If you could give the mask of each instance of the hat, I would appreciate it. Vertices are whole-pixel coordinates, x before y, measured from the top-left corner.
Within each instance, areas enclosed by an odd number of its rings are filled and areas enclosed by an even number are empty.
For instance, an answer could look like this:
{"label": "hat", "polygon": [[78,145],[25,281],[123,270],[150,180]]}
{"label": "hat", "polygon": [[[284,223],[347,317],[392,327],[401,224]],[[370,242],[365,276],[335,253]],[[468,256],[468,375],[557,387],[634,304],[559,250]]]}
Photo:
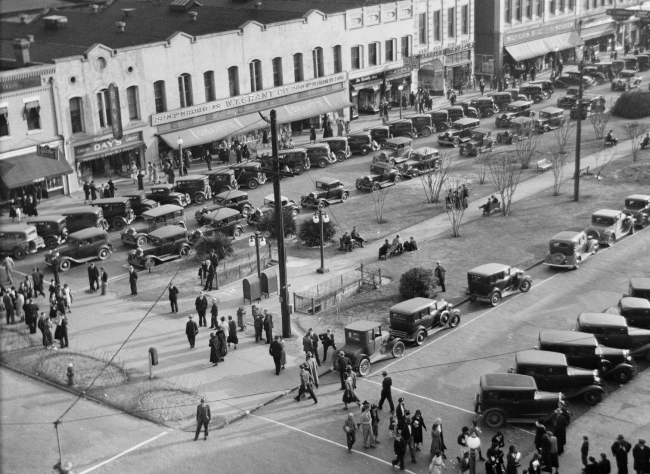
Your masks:
{"label": "hat", "polygon": [[308,332],[310,332],[314,330],[310,327],[308,330]]}
{"label": "hat", "polygon": [[191,319],[193,318],[193,315],[189,315],[188,318]]}
{"label": "hat", "polygon": [[386,376],[389,374],[385,371],[383,371],[382,374],[382,376]]}
{"label": "hat", "polygon": [[643,439],[639,439],[638,441],[640,444],[644,444],[647,442]]}
{"label": "hat", "polygon": [[624,440],[624,436],[621,434],[620,433],[617,437],[617,440],[621,441]]}
{"label": "hat", "polygon": [[203,399],[202,397],[200,401],[202,402],[200,403],[202,403],[206,402],[205,401],[204,397]]}
{"label": "hat", "polygon": [[214,337],[214,333],[215,335],[214,331],[213,333],[210,333],[210,337]]}
{"label": "hat", "polygon": [[366,400],[364,400],[362,404],[363,405],[369,405],[369,402]]}
{"label": "hat", "polygon": [[398,401],[398,403],[400,403],[404,402],[404,398],[399,398]]}

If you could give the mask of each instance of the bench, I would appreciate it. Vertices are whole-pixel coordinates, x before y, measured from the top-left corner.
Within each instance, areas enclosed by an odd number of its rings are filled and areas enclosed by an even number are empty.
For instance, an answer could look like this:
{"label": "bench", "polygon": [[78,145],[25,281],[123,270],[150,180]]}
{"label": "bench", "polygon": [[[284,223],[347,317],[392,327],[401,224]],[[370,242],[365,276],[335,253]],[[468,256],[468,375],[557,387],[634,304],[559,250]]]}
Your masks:
{"label": "bench", "polygon": [[[578,175],[581,176],[587,175],[589,172],[589,166],[582,168],[579,171]],[[574,174],[574,178],[573,179],[577,178],[576,177],[575,172]]]}
{"label": "bench", "polygon": [[537,168],[536,172],[537,171],[538,173],[547,171],[551,169],[553,165],[552,164],[549,160],[545,158],[536,162]]}
{"label": "bench", "polygon": [[604,146],[605,148],[609,147],[613,147],[613,146],[617,145],[617,142],[615,141],[604,141]]}

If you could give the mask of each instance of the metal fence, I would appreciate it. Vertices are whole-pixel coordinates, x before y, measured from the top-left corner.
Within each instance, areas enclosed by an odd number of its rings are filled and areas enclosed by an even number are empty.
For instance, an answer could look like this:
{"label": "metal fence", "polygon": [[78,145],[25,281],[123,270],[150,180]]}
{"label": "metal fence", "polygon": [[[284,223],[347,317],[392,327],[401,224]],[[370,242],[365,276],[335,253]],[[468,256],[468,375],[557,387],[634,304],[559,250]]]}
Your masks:
{"label": "metal fence", "polygon": [[[217,270],[217,287],[228,284],[251,275],[257,272],[257,263],[256,254],[252,252],[233,261],[225,259],[220,261]],[[260,267],[263,271],[271,260],[268,250],[262,255],[260,255]]]}

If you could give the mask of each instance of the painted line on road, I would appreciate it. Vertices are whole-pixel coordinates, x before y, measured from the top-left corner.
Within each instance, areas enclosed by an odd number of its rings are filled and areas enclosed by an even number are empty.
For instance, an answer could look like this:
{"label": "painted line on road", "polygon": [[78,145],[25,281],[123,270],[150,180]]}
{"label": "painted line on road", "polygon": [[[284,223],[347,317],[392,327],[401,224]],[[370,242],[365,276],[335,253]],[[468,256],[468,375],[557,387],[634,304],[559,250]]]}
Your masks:
{"label": "painted line on road", "polygon": [[93,471],[121,457],[149,443],[169,433],[169,431],[166,431],[159,434],[154,437],[128,449],[107,460],[100,463],[79,473],[80,474],[85,474]]}
{"label": "painted line on road", "polygon": [[[317,439],[334,445],[343,448],[347,450],[347,446],[337,442],[315,435],[311,433],[295,427],[262,416],[250,414],[249,416],[261,419],[284,427],[301,433]],[[393,466],[390,462],[361,451],[355,449],[353,452],[354,453],[364,456],[377,461],[384,464]],[[408,469],[404,472],[408,472],[412,474],[416,474]]]}
{"label": "painted line on road", "polygon": [[[438,404],[468,413],[475,414],[473,411],[468,410],[436,400],[416,394],[392,386],[392,389],[406,394],[432,402]],[[361,380],[375,384],[381,386],[381,384],[377,382],[371,380],[365,379],[359,379]]]}

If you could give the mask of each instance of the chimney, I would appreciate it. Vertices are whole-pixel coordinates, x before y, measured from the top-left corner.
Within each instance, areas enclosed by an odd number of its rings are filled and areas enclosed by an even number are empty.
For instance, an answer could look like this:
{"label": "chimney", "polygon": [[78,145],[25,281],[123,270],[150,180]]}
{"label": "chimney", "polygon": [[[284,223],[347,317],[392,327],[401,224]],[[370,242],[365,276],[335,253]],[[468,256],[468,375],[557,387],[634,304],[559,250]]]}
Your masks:
{"label": "chimney", "polygon": [[18,66],[27,66],[31,62],[30,57],[30,44],[29,40],[21,38],[17,38],[12,41],[16,62]]}
{"label": "chimney", "polygon": [[28,15],[24,13],[23,13],[19,15],[20,21],[20,23],[23,24],[27,24],[28,20]]}
{"label": "chimney", "polygon": [[188,11],[189,18],[190,16],[190,21],[194,21],[193,22],[197,21],[197,19],[198,13],[194,11],[190,11],[189,13]]}
{"label": "chimney", "polygon": [[90,6],[90,8],[92,13],[97,14],[99,11],[99,5],[94,4]]}
{"label": "chimney", "polygon": [[115,26],[117,27],[118,32],[124,32],[125,30],[126,23],[121,21],[119,22],[115,22]]}
{"label": "chimney", "polygon": [[27,40],[31,43],[34,43],[35,39],[34,35],[28,35],[26,36]]}

